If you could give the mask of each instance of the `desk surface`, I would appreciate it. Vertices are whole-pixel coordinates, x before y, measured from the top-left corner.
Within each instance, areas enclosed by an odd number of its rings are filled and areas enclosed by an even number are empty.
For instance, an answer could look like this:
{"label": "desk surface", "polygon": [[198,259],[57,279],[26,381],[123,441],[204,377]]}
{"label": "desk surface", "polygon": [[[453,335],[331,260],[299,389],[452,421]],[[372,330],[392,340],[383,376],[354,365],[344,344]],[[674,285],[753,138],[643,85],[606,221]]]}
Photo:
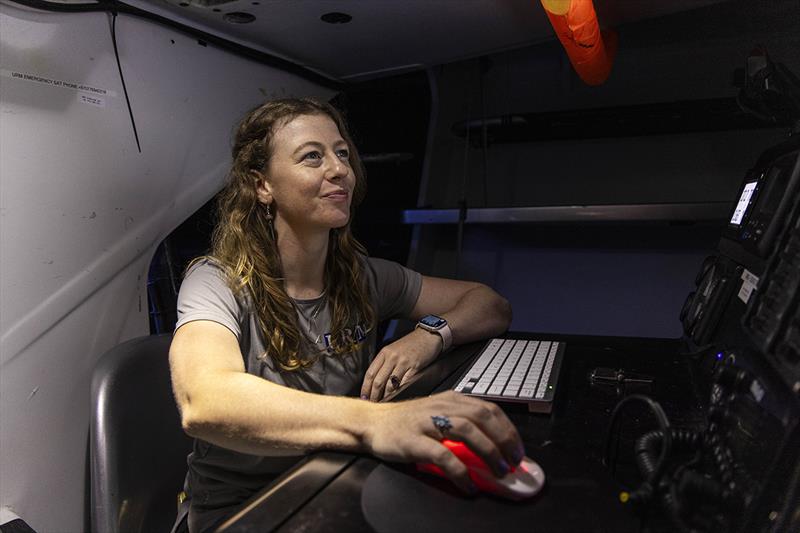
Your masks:
{"label": "desk surface", "polygon": [[[619,483],[635,487],[640,481],[632,461],[633,439],[656,426],[651,414],[634,404],[627,408],[615,435],[620,453],[612,472],[602,466],[603,447],[611,412],[624,393],[611,388],[592,386],[587,377],[594,367],[611,367],[653,376],[654,382],[645,393],[660,402],[674,426],[696,427],[702,423],[702,403],[694,386],[685,356],[678,355],[680,344],[678,340],[514,334],[513,337],[554,339],[568,343],[552,414],[529,413],[522,405],[502,405],[522,436],[528,456],[540,463],[546,474],[548,488],[531,500],[517,504],[483,495],[472,498],[458,495],[440,480],[417,473],[405,465],[385,465],[371,457],[337,453],[321,453],[312,455],[253,498],[226,526],[224,532],[253,531],[375,531],[377,507],[394,498],[399,513],[419,512],[420,504],[441,497],[450,513],[407,518],[418,521],[414,533],[430,530],[445,531],[465,515],[457,509],[494,516],[495,531],[507,530],[503,517],[516,521],[524,530],[572,530],[599,531],[641,529],[637,517],[617,501]],[[483,343],[461,346],[429,367],[418,380],[397,396],[399,400],[450,388]],[[465,522],[467,529],[480,530],[482,526],[474,521]],[[518,522],[527,518],[538,527],[532,528]],[[364,494],[365,483],[370,483],[371,494]],[[655,521],[647,529],[661,529]]]}

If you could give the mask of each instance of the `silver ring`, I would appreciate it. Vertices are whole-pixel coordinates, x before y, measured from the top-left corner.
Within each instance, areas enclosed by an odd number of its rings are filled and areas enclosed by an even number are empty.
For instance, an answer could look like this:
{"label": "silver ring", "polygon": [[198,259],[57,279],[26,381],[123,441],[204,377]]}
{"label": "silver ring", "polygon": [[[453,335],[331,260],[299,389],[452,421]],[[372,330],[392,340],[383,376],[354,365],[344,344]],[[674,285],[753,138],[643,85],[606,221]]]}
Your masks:
{"label": "silver ring", "polygon": [[391,375],[389,379],[390,382],[393,389],[398,389],[400,386],[401,382],[400,378],[395,375]]}
{"label": "silver ring", "polygon": [[432,415],[431,418],[435,427],[441,433],[442,437],[447,437],[446,433],[453,427],[448,417],[444,415]]}

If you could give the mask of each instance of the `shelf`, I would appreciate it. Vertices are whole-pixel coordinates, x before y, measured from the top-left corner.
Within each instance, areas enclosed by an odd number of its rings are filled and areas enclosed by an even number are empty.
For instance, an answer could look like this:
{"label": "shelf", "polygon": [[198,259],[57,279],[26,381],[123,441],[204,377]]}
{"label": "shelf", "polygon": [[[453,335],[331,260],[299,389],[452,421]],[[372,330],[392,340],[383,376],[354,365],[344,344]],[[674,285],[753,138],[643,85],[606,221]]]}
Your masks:
{"label": "shelf", "polygon": [[485,129],[487,144],[531,142],[560,140],[678,134],[694,132],[735,130],[782,127],[791,127],[791,121],[784,118],[780,124],[759,119],[743,111],[737,103],[736,98],[718,98],[665,102],[637,105],[527,113],[518,113],[457,122],[451,129],[456,136],[469,139],[474,146],[481,146]]}
{"label": "shelf", "polygon": [[[558,223],[625,222],[722,222],[726,220],[732,208],[732,202],[708,202],[702,203],[631,204],[611,205],[590,205],[490,208],[467,208],[465,224]],[[457,224],[459,220],[459,209],[413,209],[403,211],[403,224]]]}

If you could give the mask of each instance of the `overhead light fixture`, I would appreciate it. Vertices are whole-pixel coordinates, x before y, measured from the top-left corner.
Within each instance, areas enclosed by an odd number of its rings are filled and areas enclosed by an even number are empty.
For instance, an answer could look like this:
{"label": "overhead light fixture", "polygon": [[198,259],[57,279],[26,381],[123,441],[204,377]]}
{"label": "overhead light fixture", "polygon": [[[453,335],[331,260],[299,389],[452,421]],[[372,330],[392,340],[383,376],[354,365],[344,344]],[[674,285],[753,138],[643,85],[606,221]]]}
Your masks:
{"label": "overhead light fixture", "polygon": [[330,24],[344,24],[348,23],[352,20],[352,16],[346,13],[338,12],[330,12],[322,15],[320,18],[323,21]]}
{"label": "overhead light fixture", "polygon": [[256,20],[255,16],[249,13],[243,12],[231,12],[223,15],[223,20],[230,23],[237,24],[245,24],[250,23]]}

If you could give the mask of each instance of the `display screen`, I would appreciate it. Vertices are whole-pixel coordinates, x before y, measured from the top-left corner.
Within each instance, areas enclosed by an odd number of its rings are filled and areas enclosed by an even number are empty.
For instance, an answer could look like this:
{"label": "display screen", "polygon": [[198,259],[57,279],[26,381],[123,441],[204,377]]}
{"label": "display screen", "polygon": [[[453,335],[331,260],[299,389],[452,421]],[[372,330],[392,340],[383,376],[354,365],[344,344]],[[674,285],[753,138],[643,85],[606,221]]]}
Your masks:
{"label": "display screen", "polygon": [[446,324],[446,320],[443,319],[434,315],[427,315],[420,320],[421,323],[427,326],[434,328],[438,328]]}
{"label": "display screen", "polygon": [[735,210],[731,219],[730,224],[736,225],[740,225],[742,221],[752,196],[758,182],[754,181],[746,183],[739,199]]}

